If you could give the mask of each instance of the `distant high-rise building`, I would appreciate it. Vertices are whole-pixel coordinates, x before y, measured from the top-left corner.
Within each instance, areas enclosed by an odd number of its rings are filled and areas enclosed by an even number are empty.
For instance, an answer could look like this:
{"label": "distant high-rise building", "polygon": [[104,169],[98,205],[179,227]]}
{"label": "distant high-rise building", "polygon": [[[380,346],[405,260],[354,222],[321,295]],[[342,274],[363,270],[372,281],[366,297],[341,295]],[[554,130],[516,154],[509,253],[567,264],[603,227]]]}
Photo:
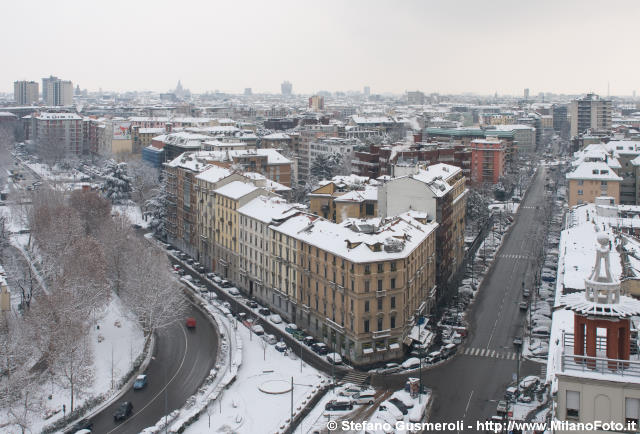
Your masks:
{"label": "distant high-rise building", "polygon": [[419,91],[409,91],[411,92],[407,92],[407,101],[409,105],[420,105],[424,104],[425,98],[425,96],[423,92]]}
{"label": "distant high-rise building", "polygon": [[368,86],[364,86],[363,92],[366,97],[370,96],[370,87]]}
{"label": "distant high-rise building", "polygon": [[281,91],[282,95],[291,95],[292,93],[292,84],[288,81],[284,81],[281,85]]}
{"label": "distant high-rise building", "polygon": [[324,110],[324,96],[314,95],[313,96],[309,98],[309,108],[314,111],[319,111]]}
{"label": "distant high-rise building", "polygon": [[14,81],[14,99],[17,105],[31,105],[38,102],[39,94],[38,83],[34,81]]}
{"label": "distant high-rise building", "polygon": [[524,100],[526,101],[528,100],[530,95],[530,91],[529,88],[525,88],[524,91]]}
{"label": "distant high-rise building", "polygon": [[560,134],[563,130],[566,131],[569,129],[565,127],[568,121],[568,110],[566,105],[553,104],[553,128],[556,133]]}
{"label": "distant high-rise building", "polygon": [[244,91],[244,95],[248,96],[252,95],[252,88],[245,88]]}
{"label": "distant high-rise building", "polygon": [[59,79],[58,77],[51,76],[48,78],[42,78],[43,86],[43,100],[46,105],[51,106],[67,106],[73,104],[73,86],[71,81],[64,81]]}
{"label": "distant high-rise building", "polygon": [[570,108],[571,122],[570,134],[573,137],[588,130],[596,132],[606,132],[611,130],[612,116],[612,104],[611,100],[602,98],[595,94],[590,93],[585,96],[578,98],[571,102]]}

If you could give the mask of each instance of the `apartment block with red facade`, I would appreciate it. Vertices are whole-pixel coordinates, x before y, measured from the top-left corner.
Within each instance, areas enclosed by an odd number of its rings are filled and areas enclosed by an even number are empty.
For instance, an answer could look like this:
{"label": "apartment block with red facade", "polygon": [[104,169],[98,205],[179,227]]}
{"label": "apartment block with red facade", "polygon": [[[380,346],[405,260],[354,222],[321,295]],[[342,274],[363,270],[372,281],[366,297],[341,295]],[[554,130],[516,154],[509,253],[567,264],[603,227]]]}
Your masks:
{"label": "apartment block with red facade", "polygon": [[472,155],[471,166],[472,182],[476,184],[487,183],[496,184],[504,173],[505,169],[505,158],[506,150],[504,142],[502,140],[491,138],[485,139],[476,139],[470,142]]}

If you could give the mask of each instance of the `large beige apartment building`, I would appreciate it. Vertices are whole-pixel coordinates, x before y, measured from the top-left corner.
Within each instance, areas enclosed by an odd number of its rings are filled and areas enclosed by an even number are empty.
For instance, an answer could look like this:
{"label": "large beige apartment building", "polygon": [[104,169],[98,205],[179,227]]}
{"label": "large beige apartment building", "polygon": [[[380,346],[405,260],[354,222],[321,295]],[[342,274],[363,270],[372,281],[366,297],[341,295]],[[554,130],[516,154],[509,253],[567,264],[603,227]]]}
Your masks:
{"label": "large beige apartment building", "polygon": [[271,225],[271,272],[279,291],[286,295],[291,306],[288,319],[295,322],[355,365],[365,365],[399,357],[404,351],[403,346],[410,330],[420,316],[428,312],[435,300],[435,230],[438,224],[428,220],[425,212],[410,212],[388,219],[348,219],[339,225],[311,214],[302,213]]}

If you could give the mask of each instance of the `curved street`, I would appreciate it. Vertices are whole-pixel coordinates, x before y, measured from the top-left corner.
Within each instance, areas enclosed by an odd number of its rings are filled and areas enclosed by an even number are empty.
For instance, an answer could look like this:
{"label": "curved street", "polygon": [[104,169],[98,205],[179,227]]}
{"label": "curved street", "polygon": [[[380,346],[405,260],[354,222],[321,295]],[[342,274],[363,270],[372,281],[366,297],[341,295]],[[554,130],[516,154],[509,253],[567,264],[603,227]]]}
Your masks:
{"label": "curved street", "polygon": [[[217,355],[218,341],[218,334],[215,328],[200,310],[190,303],[186,316],[195,317],[197,325],[194,330],[187,329],[182,321],[160,330],[156,333],[156,345],[152,360],[147,369],[148,384],[144,389],[137,391],[131,389],[122,397],[91,419],[94,424],[93,432],[103,433],[134,434],[147,427],[152,426],[166,414],[183,406],[187,399],[197,391],[215,364]],[[123,401],[131,401],[133,405],[133,414],[121,423],[114,422],[113,414]]]}

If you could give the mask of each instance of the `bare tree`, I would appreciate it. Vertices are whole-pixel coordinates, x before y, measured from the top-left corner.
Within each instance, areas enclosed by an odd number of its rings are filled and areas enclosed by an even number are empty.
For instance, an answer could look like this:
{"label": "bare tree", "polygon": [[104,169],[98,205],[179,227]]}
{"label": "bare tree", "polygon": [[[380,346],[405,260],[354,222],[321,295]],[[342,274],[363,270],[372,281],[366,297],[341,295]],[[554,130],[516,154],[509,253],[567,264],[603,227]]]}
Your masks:
{"label": "bare tree", "polygon": [[119,296],[129,273],[128,269],[134,266],[136,261],[133,255],[135,244],[139,242],[135,237],[129,221],[127,217],[122,215],[118,215],[112,219],[105,222],[99,229],[97,236],[101,243],[105,257],[107,269],[107,278],[113,291]]}
{"label": "bare tree", "polygon": [[53,369],[57,374],[62,386],[70,392],[70,411],[74,411],[74,403],[77,396],[81,392],[92,383],[92,378],[93,354],[87,338],[88,331],[86,323],[78,321],[71,321],[71,323],[67,324],[68,328],[55,336],[55,343],[58,350],[56,356],[52,361]]}
{"label": "bare tree", "polygon": [[186,300],[175,277],[169,270],[168,260],[163,253],[150,246],[138,246],[133,257],[136,261],[135,266],[130,268],[125,289],[122,294],[122,298],[140,321],[146,335],[152,334],[156,330],[166,326],[182,318],[185,310]]}
{"label": "bare tree", "polygon": [[111,203],[96,192],[94,191],[84,191],[78,190],[71,193],[69,205],[78,212],[79,216],[83,219],[86,234],[90,235],[95,233],[100,228],[110,219],[111,213]]}

